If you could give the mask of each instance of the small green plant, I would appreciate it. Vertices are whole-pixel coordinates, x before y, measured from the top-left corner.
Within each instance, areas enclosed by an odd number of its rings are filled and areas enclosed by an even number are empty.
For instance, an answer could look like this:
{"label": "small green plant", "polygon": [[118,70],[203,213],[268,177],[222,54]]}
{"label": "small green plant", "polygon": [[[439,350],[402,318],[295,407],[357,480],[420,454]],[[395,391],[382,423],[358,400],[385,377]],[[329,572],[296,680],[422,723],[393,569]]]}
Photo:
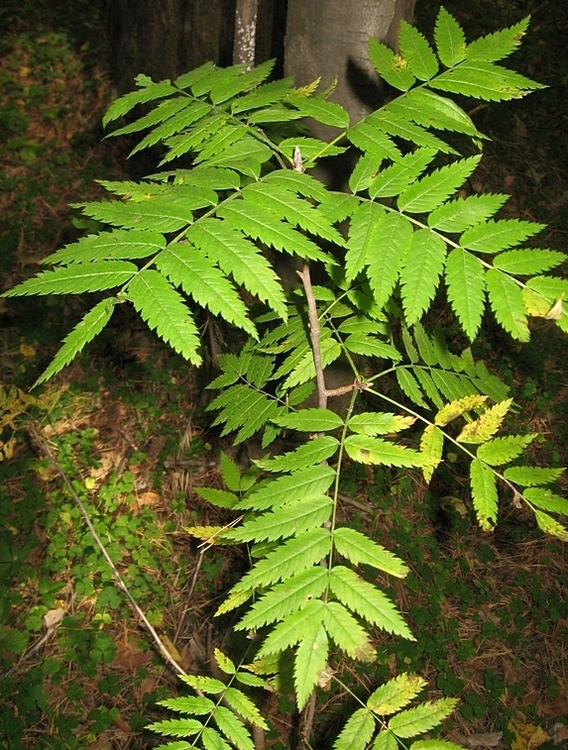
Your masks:
{"label": "small green plant", "polygon": [[[234,527],[192,527],[188,533],[206,541],[249,545],[252,566],[231,589],[216,614],[240,610],[236,629],[255,637],[250,673],[218,653],[216,663],[227,679],[183,677],[198,696],[172,699],[164,705],[192,717],[156,723],[153,730],[179,739],[164,746],[172,750],[196,746],[252,748],[250,724],[261,730],[267,721],[235,683],[256,687],[260,673],[278,688],[288,684],[302,718],[300,733],[307,746],[311,741],[318,691],[338,680],[335,667],[344,656],[364,664],[376,661],[375,629],[412,643],[416,638],[385,589],[388,576],[405,579],[409,568],[398,555],[341,519],[338,512],[347,467],[351,463],[420,472],[428,483],[444,459],[467,467],[474,515],[486,533],[497,524],[500,492],[509,505],[528,508],[541,530],[567,540],[561,517],[568,515],[568,503],[555,488],[561,469],[532,466],[523,456],[536,434],[505,434],[512,403],[507,387],[459,341],[476,341],[488,313],[515,340],[527,342],[531,317],[540,317],[567,331],[567,280],[547,273],[565,262],[563,253],[524,244],[542,230],[542,224],[497,216],[508,196],[467,194],[467,181],[477,167],[484,137],[454,97],[499,101],[521,97],[541,86],[497,63],[518,48],[529,19],[468,44],[456,20],[442,8],[436,23],[433,46],[408,23],[400,26],[400,55],[371,39],[370,58],[379,75],[400,95],[353,126],[345,111],[311,86],[296,90],[290,80],[268,81],[272,65],[219,69],[209,63],[172,81],[154,82],[141,74],[137,90],[116,100],[105,117],[106,125],[147,104],[145,114],[112,134],[146,133],[133,152],[157,145],[164,151],[160,171],[139,182],[103,182],[111,199],[81,205],[84,215],[110,227],[58,250],[44,261],[54,267],[15,287],[7,296],[115,291],[100,298],[70,334],[38,383],[60,371],[106,326],[118,304],[131,303],[152,330],[188,361],[200,365],[202,358],[196,311],[203,309],[249,339],[221,353],[210,410],[236,445],[259,438],[265,453],[246,474],[228,457],[221,459],[225,489],[200,488],[204,500],[236,513]],[[347,719],[334,747],[389,750],[436,727],[455,705],[449,697],[407,708],[425,684],[418,676],[403,674],[381,686]],[[339,156],[348,149],[357,157],[346,192],[332,191],[310,174],[321,158]],[[430,314],[444,286],[449,304],[443,316],[459,334],[450,347]],[[337,130],[330,143],[310,137],[299,122],[308,116]],[[282,255],[297,268],[298,287],[286,293],[275,270]],[[350,373],[342,385],[330,387],[329,376],[339,361]],[[438,739],[419,739],[409,746],[435,749],[456,747]],[[442,588],[448,576],[437,560],[428,571]],[[425,650],[437,649],[441,638],[421,641]],[[337,397],[348,397],[347,407],[333,409]],[[467,705],[472,716],[480,712],[473,696]],[[273,450],[283,435],[289,450]]]}

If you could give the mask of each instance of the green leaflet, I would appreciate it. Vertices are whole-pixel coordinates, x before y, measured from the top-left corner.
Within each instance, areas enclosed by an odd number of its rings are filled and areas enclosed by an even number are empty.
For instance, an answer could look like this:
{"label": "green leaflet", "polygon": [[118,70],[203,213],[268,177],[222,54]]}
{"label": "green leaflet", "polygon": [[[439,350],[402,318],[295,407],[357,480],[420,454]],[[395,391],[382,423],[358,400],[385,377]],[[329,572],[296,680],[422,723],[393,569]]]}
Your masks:
{"label": "green leaflet", "polygon": [[131,279],[138,269],[133,263],[119,260],[102,260],[91,263],[75,264],[69,266],[41,272],[36,276],[25,281],[4,293],[6,297],[37,295],[79,294],[100,291],[124,285]]}
{"label": "green leaflet", "polygon": [[271,623],[285,619],[288,615],[301,609],[310,601],[318,599],[328,586],[328,572],[325,568],[318,566],[306,570],[274,586],[256,602],[252,606],[235,627],[240,630],[258,629]]}
{"label": "green leaflet", "polygon": [[235,529],[230,529],[223,535],[224,539],[237,542],[268,541],[292,537],[321,526],[329,519],[333,508],[333,503],[327,495],[316,497],[310,495],[306,498],[295,502],[288,502],[281,508],[246,521],[240,526]]}
{"label": "green leaflet", "polygon": [[351,217],[349,229],[349,236],[345,258],[345,269],[347,281],[353,280],[364,268],[369,262],[368,258],[381,241],[381,234],[380,229],[382,221],[386,218],[386,213],[383,207],[373,202],[363,202],[355,210]]}
{"label": "green leaflet", "polygon": [[458,187],[462,185],[475,169],[480,161],[481,156],[475,156],[467,159],[463,159],[443,167],[416,181],[405,190],[399,197],[397,202],[400,210],[412,213],[422,213],[431,211],[439,207],[447,198],[455,193]]}
{"label": "green leaflet", "polygon": [[438,71],[438,62],[435,54],[423,35],[413,26],[403,19],[400,24],[399,37],[399,44],[402,55],[407,62],[410,70],[417,79],[423,81],[427,81],[434,77]]}
{"label": "green leaflet", "polygon": [[[201,734],[201,740],[205,750],[232,750],[232,745],[225,741],[219,732],[211,727],[204,727],[203,731]],[[191,746],[186,750],[194,750],[195,746]],[[164,750],[171,750],[167,746]],[[177,750],[177,748],[173,748],[172,750]]]}
{"label": "green leaflet", "polygon": [[563,515],[568,517],[568,500],[556,494],[549,489],[537,488],[532,489],[526,489],[522,496],[527,499],[531,504],[542,510]]}
{"label": "green leaflet", "polygon": [[436,20],[434,32],[434,36],[437,48],[437,52],[440,60],[446,67],[451,68],[465,59],[466,49],[465,35],[462,29],[453,17],[446,11],[444,7],[441,7]]}
{"label": "green leaflet", "polygon": [[389,159],[395,163],[400,161],[403,157],[401,151],[395,144],[389,135],[374,122],[369,115],[348,130],[346,135],[352,144],[372,158],[371,165],[375,166],[377,172],[383,159]]}
{"label": "green leaflet", "polygon": [[563,263],[566,259],[566,255],[560,252],[546,249],[527,248],[527,249],[512,250],[500,253],[494,258],[493,265],[501,270],[514,275],[525,275],[538,274],[551,269]]}
{"label": "green leaflet", "polygon": [[295,413],[291,413],[274,418],[275,423],[281,426],[295,430],[311,432],[321,432],[337,430],[342,427],[343,421],[340,416],[328,409],[312,408],[308,408]]}
{"label": "green leaflet", "polygon": [[467,47],[466,54],[467,60],[480,60],[486,62],[495,62],[506,57],[516,50],[520,44],[526,32],[530,18],[527,17],[509,28],[492,33],[473,41]]}
{"label": "green leaflet", "polygon": [[221,733],[240,750],[255,750],[254,743],[250,733],[241,720],[235,713],[225,706],[218,705],[213,712],[213,717]]}
{"label": "green leaflet", "polygon": [[463,247],[477,252],[494,253],[502,251],[520,243],[541,231],[546,226],[534,222],[513,219],[509,220],[491,220],[477,225],[465,231],[462,235],[460,243]]}
{"label": "green leaflet", "polygon": [[264,83],[251,91],[233,100],[231,104],[231,110],[233,114],[238,114],[267,107],[281,101],[292,90],[293,82],[293,78],[289,77],[281,80],[270,81],[269,83]]}
{"label": "green leaflet", "polygon": [[248,317],[247,308],[230,282],[215,264],[206,256],[186,244],[179,243],[163,251],[156,259],[156,268],[174,284],[179,284],[185,293],[191,296],[200,307],[209,309],[213,315],[219,315],[228,322],[245,331],[254,337],[258,338],[255,326]]}
{"label": "green leaflet", "polygon": [[446,244],[440,236],[428,229],[418,229],[413,233],[411,245],[403,260],[403,264],[400,274],[402,300],[405,318],[408,325],[415,324],[429,307],[434,297],[446,258]]}
{"label": "green leaflet", "polygon": [[99,260],[134,259],[145,258],[156,253],[167,245],[163,235],[157,232],[142,230],[114,230],[96,235],[90,235],[82,238],[76,242],[69,244],[42,260],[42,264],[64,265],[74,263],[91,263]]}
{"label": "green leaflet", "polygon": [[495,474],[492,470],[478,459],[474,459],[471,463],[470,470],[470,477],[473,501],[474,508],[481,528],[485,531],[491,531],[496,522],[498,498],[497,493]]}
{"label": "green leaflet", "polygon": [[327,633],[337,646],[347,653],[351,658],[366,662],[375,661],[376,657],[375,651],[371,644],[368,634],[353,615],[342,605],[337,602],[331,601],[326,603],[323,624]]}
{"label": "green leaflet", "polygon": [[447,257],[445,269],[445,277],[448,289],[448,298],[455,313],[463,329],[470,341],[474,340],[480,328],[485,305],[485,274],[483,266],[479,259],[458,246],[452,250]]}
{"label": "green leaflet", "polygon": [[[153,146],[183,132],[188,128],[212,113],[212,106],[202,101],[180,100],[186,105],[170,117],[156,126],[131,150],[130,157],[140,151]],[[146,118],[142,118],[133,124],[136,130],[144,129],[153,123],[152,112]],[[179,103],[180,99],[172,101]]]}
{"label": "green leaflet", "polygon": [[476,225],[484,222],[499,210],[510,196],[502,194],[471,195],[466,198],[460,198],[445,203],[430,213],[428,220],[428,226],[443,231],[453,233],[462,232]]}
{"label": "green leaflet", "polygon": [[47,368],[35,382],[34,387],[44,382],[57,373],[77,356],[88,342],[89,342],[103,329],[110,319],[115,306],[118,301],[116,298],[107,298],[98,303],[84,317],[81,321],[65,338],[63,344]]}
{"label": "green leaflet", "polygon": [[345,449],[350,458],[360,463],[369,464],[377,464],[389,466],[401,466],[412,467],[421,465],[421,457],[418,452],[382,439],[360,435],[349,435],[345,441]]}
{"label": "green leaflet", "polygon": [[349,419],[348,426],[351,431],[366,435],[375,436],[381,434],[388,434],[398,432],[409,427],[415,422],[415,418],[411,417],[396,415],[392,413],[378,412],[364,412],[353,416]]}
{"label": "green leaflet", "polygon": [[413,674],[403,673],[383,684],[368,697],[367,704],[368,709],[382,716],[394,714],[406,706],[429,684],[424,679],[417,675]]}
{"label": "green leaflet", "polygon": [[278,412],[278,404],[263,393],[251,388],[247,385],[237,384],[220,393],[206,408],[210,410],[218,409],[222,412],[215,418],[214,425],[225,423],[222,435],[232,432],[237,432],[232,443],[237,444],[249,438],[266,425]]}
{"label": "green leaflet", "polygon": [[525,487],[544,485],[554,483],[563,473],[564,469],[545,467],[516,466],[505,469],[504,474],[505,478],[515,483]]}
{"label": "green leaflet", "polygon": [[515,72],[488,62],[476,60],[466,60],[458,65],[453,69],[441,74],[429,82],[430,86],[436,89],[489,101],[500,101],[523,97],[534,90],[545,87]]}
{"label": "green leaflet", "polygon": [[128,286],[127,292],[128,298],[152,330],[156,330],[159,336],[177,352],[194,364],[198,364],[202,361],[198,351],[200,345],[199,336],[193,318],[182,297],[159,272],[152,270],[144,270],[134,277]]}
{"label": "green leaflet", "polygon": [[411,249],[414,237],[414,232],[410,223],[407,218],[399,214],[388,214],[381,222],[376,244],[373,251],[368,258],[368,277],[375,302],[380,309],[387,303],[393,292],[403,266],[404,261]]}
{"label": "green leaflet", "polygon": [[492,466],[500,466],[509,463],[516,458],[521,455],[524,450],[537,436],[536,434],[530,434],[528,435],[517,435],[494,438],[480,445],[477,451],[477,457],[486,463]]}
{"label": "green leaflet", "polygon": [[372,198],[397,196],[411,185],[422,173],[428,166],[436,154],[434,150],[427,148],[421,148],[407,154],[398,161],[379,171],[369,184],[369,194]]}
{"label": "green leaflet", "polygon": [[294,663],[294,681],[297,707],[300,711],[306,706],[311,695],[327,665],[329,646],[328,636],[323,624],[314,622],[310,630],[301,641],[298,646]]}
{"label": "green leaflet", "polygon": [[248,573],[233,587],[232,591],[236,593],[273,584],[290,577],[319,563],[329,553],[331,542],[329,531],[323,528],[318,528],[307,532],[284,542],[265,558],[256,563],[253,569]]}
{"label": "green leaflet", "polygon": [[325,604],[321,599],[315,599],[308,602],[305,607],[283,619],[271,632],[262,644],[257,656],[261,658],[269,654],[278,654],[299,643],[306,637],[314,636],[314,631],[318,632],[324,616]]}
{"label": "green leaflet", "polygon": [[309,497],[320,498],[327,492],[335,477],[335,473],[332,468],[324,465],[316,465],[297,471],[292,474],[270,479],[268,482],[263,483],[261,487],[245,497],[239,504],[239,509],[246,509],[265,510],[271,508],[279,508],[293,502]]}
{"label": "green leaflet", "polygon": [[310,117],[321,123],[332,127],[341,128],[346,128],[349,124],[349,115],[342,106],[334,102],[331,102],[319,97],[310,98],[300,93],[292,93],[286,98],[286,102],[298,109],[304,117]]}
{"label": "green leaflet", "polygon": [[371,713],[364,708],[360,708],[353,713],[338,736],[334,746],[334,750],[365,750],[373,736],[375,729],[375,721]]}
{"label": "green leaflet", "polygon": [[388,723],[388,729],[398,737],[403,738],[407,738],[414,737],[431,729],[439,725],[452,712],[458,700],[450,698],[443,698],[438,700],[426,702],[412,708],[407,709],[397,714],[390,719]]}
{"label": "green leaflet", "polygon": [[255,464],[264,471],[275,472],[291,472],[306,468],[325,461],[329,459],[336,453],[339,446],[339,442],[335,437],[327,435],[315,438],[293,451],[271,458],[255,460]]}
{"label": "green leaflet", "polygon": [[403,120],[389,105],[385,105],[382,109],[370,114],[365,118],[364,122],[393,137],[402,138],[419,147],[432,149],[439,152],[452,154],[457,152],[452,147],[447,144],[441,139],[434,135],[426,128],[420,126],[408,120]]}
{"label": "green leaflet", "polygon": [[330,570],[330,586],[331,590],[338,600],[350,610],[373,624],[389,632],[411,640],[415,640],[406,624],[396,608],[385,594],[377,588],[366,581],[351,570],[337,564]]}
{"label": "green leaflet", "polygon": [[282,220],[277,215],[263,207],[257,206],[253,201],[237,200],[223,204],[217,211],[218,216],[228,220],[232,226],[249,236],[288,254],[324,261],[328,259],[325,253],[321,251],[315,243]]}
{"label": "green leaflet", "polygon": [[231,274],[236,282],[241,285],[285,319],[287,312],[284,302],[284,293],[275,273],[266,259],[260,252],[256,246],[226,222],[208,218],[204,218],[194,224],[187,232],[187,238],[217,264],[226,275]]}
{"label": "green leaflet", "polygon": [[335,528],[333,535],[333,543],[337,552],[355,565],[366,564],[396,577],[403,578],[408,574],[408,568],[399,558],[355,529],[345,527]]}
{"label": "green leaflet", "polygon": [[172,85],[170,81],[163,81],[159,83],[154,83],[147,76],[140,74],[135,80],[139,87],[139,90],[124,95],[115,101],[109,108],[103,118],[103,126],[106,127],[110,122],[123,116],[139,104],[145,103],[171,95],[178,93],[176,88]]}
{"label": "green leaflet", "polygon": [[372,746],[372,750],[398,750],[399,745],[396,738],[394,734],[385,729],[378,733]]}
{"label": "green leaflet", "polygon": [[296,192],[276,183],[271,184],[268,193],[264,181],[247,186],[242,192],[244,198],[274,214],[280,220],[284,220],[293,226],[297,226],[310,233],[336,244],[341,247],[345,246],[345,242],[342,236],[325,217],[323,213],[319,212],[310,202],[298,196]]}
{"label": "green leaflet", "polygon": [[499,324],[515,338],[524,342],[529,341],[530,335],[522,293],[520,288],[512,279],[501,272],[491,268],[486,274],[486,283],[489,300],[492,309]]}
{"label": "green leaflet", "polygon": [[187,719],[172,719],[151,723],[147,728],[161,735],[177,737],[188,737],[198,733],[202,729],[202,725],[200,721],[193,719]]}
{"label": "green leaflet", "polygon": [[268,730],[268,726],[261,715],[256,705],[243,693],[235,687],[228,687],[225,692],[224,696],[229,705],[232,710],[246,721]]}
{"label": "green leaflet", "polygon": [[415,82],[415,76],[407,65],[405,65],[399,56],[394,54],[386,45],[371,37],[369,43],[369,57],[373,66],[381,78],[396,89],[403,91],[407,91]]}
{"label": "green leaflet", "polygon": [[426,482],[430,481],[436,468],[437,468],[441,461],[443,453],[444,433],[435,425],[430,424],[425,429],[421,439],[420,448],[422,455],[422,470],[424,478]]}
{"label": "green leaflet", "polygon": [[424,88],[415,88],[387,105],[390,112],[424,127],[463,133],[477,140],[481,140],[486,137],[477,130],[469,115],[454,102],[450,99]]}

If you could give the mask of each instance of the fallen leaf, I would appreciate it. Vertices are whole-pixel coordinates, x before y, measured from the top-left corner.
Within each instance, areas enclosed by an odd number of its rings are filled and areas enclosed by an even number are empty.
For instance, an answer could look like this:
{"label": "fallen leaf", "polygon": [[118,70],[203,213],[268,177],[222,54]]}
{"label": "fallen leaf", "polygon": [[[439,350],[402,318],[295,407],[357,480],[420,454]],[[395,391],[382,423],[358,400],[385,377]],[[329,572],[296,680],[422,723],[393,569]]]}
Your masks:
{"label": "fallen leaf", "polygon": [[550,731],[550,734],[555,745],[560,745],[568,740],[568,726],[561,723],[557,723],[553,725]]}
{"label": "fallen leaf", "polygon": [[549,735],[541,728],[531,724],[527,724],[513,719],[507,724],[508,728],[514,736],[511,746],[511,750],[533,750],[546,742],[550,739]]}
{"label": "fallen leaf", "polygon": [[503,736],[503,732],[494,732],[492,733],[481,733],[469,735],[465,741],[466,745],[470,748],[479,748],[477,747],[486,748],[497,747],[500,743]]}
{"label": "fallen leaf", "polygon": [[61,608],[58,608],[47,611],[43,617],[43,624],[46,629],[52,628],[58,625],[62,619],[65,614],[65,609]]}

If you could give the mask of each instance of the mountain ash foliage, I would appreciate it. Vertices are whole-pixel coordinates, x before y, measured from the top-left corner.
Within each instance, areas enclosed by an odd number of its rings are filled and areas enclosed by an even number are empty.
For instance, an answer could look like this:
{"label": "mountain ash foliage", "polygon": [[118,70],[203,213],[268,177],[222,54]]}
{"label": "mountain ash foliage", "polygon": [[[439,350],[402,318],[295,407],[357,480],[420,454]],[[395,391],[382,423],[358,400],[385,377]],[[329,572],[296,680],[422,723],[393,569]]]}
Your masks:
{"label": "mountain ash foliage", "polygon": [[[512,404],[505,385],[466,349],[454,353],[427,314],[445,295],[465,340],[473,342],[490,315],[516,341],[528,341],[531,317],[546,318],[566,332],[568,283],[549,271],[564,263],[563,253],[524,244],[544,228],[540,223],[499,217],[506,194],[472,194],[467,183],[479,162],[485,138],[463,108],[472,100],[501,101],[522,97],[541,86],[499,63],[518,47],[529,20],[467,44],[461,26],[442,8],[436,23],[433,48],[413,26],[402,23],[399,55],[372,38],[368,54],[377,72],[398,94],[384,106],[351,126],[346,112],[315,85],[295,89],[292,79],[269,81],[272,63],[220,69],[209,63],[170,82],[137,76],[137,89],[115,101],[103,119],[108,126],[141,105],[143,114],[111,135],[143,134],[133,153],[156,145],[163,151],[159,171],[138,182],[102,182],[109,199],[80,205],[84,215],[107,226],[45,258],[50,267],[8,292],[8,296],[104,292],[68,337],[38,383],[60,371],[106,326],[117,304],[131,303],[152,330],[189,362],[198,365],[203,357],[196,311],[203,310],[249,338],[239,351],[229,348],[221,355],[210,408],[236,444],[258,435],[267,454],[245,475],[226,455],[221,460],[226,489],[200,489],[205,500],[236,512],[233,528],[192,528],[188,532],[209,542],[250,544],[252,567],[233,587],[218,612],[242,611],[236,628],[255,635],[255,657],[244,671],[219,653],[218,666],[228,679],[186,677],[197,696],[164,702],[186,717],[153,725],[157,732],[176,738],[163,748],[252,748],[251,727],[266,725],[251,699],[235,685],[278,687],[281,664],[291,664],[297,708],[309,706],[315,689],[333,681],[338,650],[355,660],[375,660],[374,637],[377,627],[397,637],[414,638],[399,610],[378,585],[361,574],[360,565],[403,579],[408,569],[399,557],[362,533],[336,521],[345,461],[420,471],[428,482],[449,448],[469,461],[472,504],[481,528],[490,532],[497,520],[499,501],[529,508],[541,529],[566,540],[567,534],[557,517],[568,514],[568,503],[554,490],[560,469],[528,466],[522,455],[536,435],[501,434]],[[395,750],[399,739],[415,750],[456,747],[439,739],[408,741],[438,725],[454,704],[445,699],[407,707],[424,686],[418,676],[402,675],[377,689],[353,714],[336,740],[336,748]],[[330,190],[311,173],[319,160],[348,152],[356,158],[345,192]],[[336,361],[352,373],[339,391],[349,408],[333,410],[338,391],[326,387],[325,376]],[[277,271],[285,255],[299,270],[296,287],[285,292]],[[334,128],[335,137],[327,143],[309,136],[305,117]],[[287,435],[289,452],[273,456],[269,448],[280,433]],[[316,403],[308,401],[317,380]]]}

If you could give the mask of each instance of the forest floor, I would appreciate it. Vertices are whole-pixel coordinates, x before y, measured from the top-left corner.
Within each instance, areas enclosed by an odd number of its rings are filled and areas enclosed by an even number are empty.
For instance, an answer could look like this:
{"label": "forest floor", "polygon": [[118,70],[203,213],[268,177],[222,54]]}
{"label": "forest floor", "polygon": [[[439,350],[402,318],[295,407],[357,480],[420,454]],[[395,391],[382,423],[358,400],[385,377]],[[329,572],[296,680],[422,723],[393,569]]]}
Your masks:
{"label": "forest floor", "polygon": [[[151,639],[116,587],[65,484],[65,476],[83,502],[138,603],[178,663],[189,671],[203,669],[212,645],[230,647],[230,621],[216,626],[211,615],[243,561],[236,554],[195,548],[183,530],[186,525],[218,523],[222,518],[191,491],[196,485],[221,486],[219,452],[224,446],[203,415],[202,383],[187,364],[161,346],[127,311],[77,360],[31,398],[24,395],[83,311],[82,300],[26,299],[0,301],[0,593],[0,750],[43,749],[137,750],[157,743],[143,727],[162,715],[155,702],[175,692],[175,679],[155,653]],[[458,490],[459,469],[433,492],[405,473],[353,471],[349,521],[398,551],[413,572],[393,593],[420,638],[416,644],[378,642],[380,660],[370,671],[346,667],[344,679],[366,688],[403,670],[419,671],[431,682],[430,696],[453,695],[461,702],[444,735],[467,746],[522,750],[568,748],[568,612],[565,583],[568,572],[567,546],[543,536],[511,508],[505,508],[494,536],[483,535],[476,527]],[[103,137],[100,120],[113,95],[106,64],[104,1],[76,0],[71,15],[57,0],[8,0],[0,11],[4,32],[0,45],[0,272],[3,291],[36,271],[42,257],[94,227],[68,205],[101,197],[94,180],[124,177],[125,147]],[[512,58],[517,69],[550,87],[524,100],[477,108],[475,124],[492,138],[471,190],[510,193],[509,215],[547,223],[542,246],[568,247],[568,152],[565,139],[568,113],[568,11],[549,1],[449,0],[444,5],[460,21],[470,39],[511,24],[532,11],[532,22],[521,52]],[[534,456],[565,466],[568,461],[568,344],[556,330],[542,324],[530,344],[519,348],[497,334],[479,345],[523,405],[515,426],[522,431],[543,433]],[[346,696],[331,693],[320,722],[321,744],[337,730],[337,714]],[[424,31],[432,28],[435,3],[424,3],[417,22]],[[288,730],[281,722],[269,738],[271,747],[284,748],[275,736]]]}

